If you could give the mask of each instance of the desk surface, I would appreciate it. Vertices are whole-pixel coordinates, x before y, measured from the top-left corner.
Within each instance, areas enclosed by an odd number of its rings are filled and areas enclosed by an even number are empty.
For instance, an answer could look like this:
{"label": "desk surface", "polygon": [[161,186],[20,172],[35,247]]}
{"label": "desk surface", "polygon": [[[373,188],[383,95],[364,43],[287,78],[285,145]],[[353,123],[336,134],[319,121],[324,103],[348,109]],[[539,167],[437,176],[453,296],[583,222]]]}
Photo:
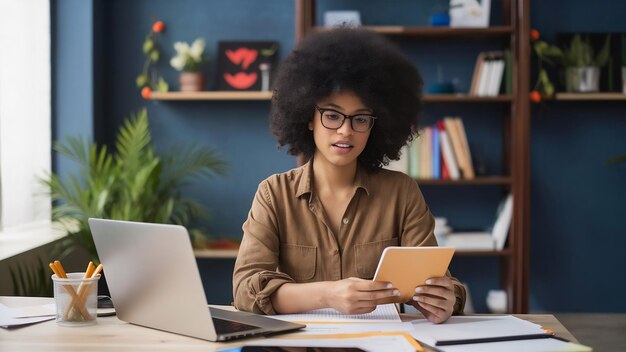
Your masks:
{"label": "desk surface", "polygon": [[[44,322],[21,328],[8,330],[0,328],[0,350],[5,351],[132,351],[138,350],[147,351],[214,351],[242,343],[241,342],[225,343],[213,343],[206,341],[133,325],[121,321],[115,317],[99,317],[97,325],[77,328],[59,326],[54,320]],[[577,341],[566,328],[552,315],[543,315],[529,314],[516,316],[530,321],[551,329],[559,336],[573,341]],[[10,307],[24,306],[51,303],[53,299],[47,298],[0,297],[0,302]],[[403,320],[413,320],[414,316],[403,314]]]}

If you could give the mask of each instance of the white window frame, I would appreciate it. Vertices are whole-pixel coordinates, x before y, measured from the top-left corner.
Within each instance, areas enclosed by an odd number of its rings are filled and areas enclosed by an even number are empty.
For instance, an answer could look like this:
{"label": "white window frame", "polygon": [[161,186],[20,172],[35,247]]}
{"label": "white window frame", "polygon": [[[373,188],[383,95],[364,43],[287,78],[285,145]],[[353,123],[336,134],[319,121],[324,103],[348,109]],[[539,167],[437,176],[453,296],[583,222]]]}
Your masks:
{"label": "white window frame", "polygon": [[38,179],[50,173],[51,169],[51,49],[50,0],[0,0],[0,260],[24,250],[41,244],[58,235],[53,235],[50,230],[51,202],[47,192]]}

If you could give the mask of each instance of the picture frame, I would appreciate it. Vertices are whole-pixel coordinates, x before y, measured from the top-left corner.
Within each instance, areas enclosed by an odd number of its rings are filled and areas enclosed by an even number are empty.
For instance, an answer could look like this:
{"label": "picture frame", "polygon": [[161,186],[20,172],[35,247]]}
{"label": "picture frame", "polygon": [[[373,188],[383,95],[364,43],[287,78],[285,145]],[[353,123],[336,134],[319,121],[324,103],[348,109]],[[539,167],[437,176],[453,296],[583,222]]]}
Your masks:
{"label": "picture frame", "polygon": [[227,91],[270,91],[272,74],[275,70],[277,56],[279,48],[279,43],[275,41],[220,41],[218,44],[217,75],[217,89]]}

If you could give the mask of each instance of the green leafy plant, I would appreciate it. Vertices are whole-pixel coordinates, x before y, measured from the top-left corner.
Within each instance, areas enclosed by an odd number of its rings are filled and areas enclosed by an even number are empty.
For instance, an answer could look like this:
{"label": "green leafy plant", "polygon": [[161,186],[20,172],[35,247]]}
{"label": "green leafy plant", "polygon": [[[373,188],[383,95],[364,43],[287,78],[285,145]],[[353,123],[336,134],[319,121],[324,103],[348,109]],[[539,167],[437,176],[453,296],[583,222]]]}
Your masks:
{"label": "green leafy plant", "polygon": [[[97,255],[87,221],[91,217],[159,223],[173,223],[188,226],[192,220],[200,215],[206,214],[206,210],[197,201],[181,196],[180,188],[195,176],[208,177],[225,174],[226,165],[214,150],[194,145],[173,148],[167,153],[159,156],[154,152],[151,142],[147,112],[145,108],[124,121],[117,136],[114,154],[105,146],[99,146],[80,137],[69,138],[64,142],[54,144],[54,149],[61,154],[77,162],[80,167],[80,174],[62,178],[58,175],[51,173],[47,179],[42,180],[49,188],[51,197],[55,204],[52,210],[52,216],[54,221],[72,219],[73,224],[65,227],[69,235],[61,242],[63,248],[62,257],[78,246],[85,248],[93,259],[97,262]],[[200,233],[194,229],[193,234]]]}
{"label": "green leafy plant", "polygon": [[[610,35],[607,35],[604,43],[600,51],[596,54],[591,44],[588,35],[583,38],[580,34],[576,34],[572,38],[569,46],[563,48],[553,45],[541,40],[535,40],[532,45],[533,50],[538,58],[538,75],[537,82],[534,89],[546,96],[552,96],[554,93],[554,87],[543,64],[545,62],[553,66],[559,66],[563,68],[592,66],[599,67],[605,66],[610,61]],[[538,39],[538,33],[534,37]]]}
{"label": "green leafy plant", "polygon": [[141,74],[136,77],[136,84],[138,88],[142,89],[141,93],[144,98],[148,99],[152,91],[165,92],[169,91],[169,84],[161,77],[157,75],[155,66],[160,58],[160,54],[158,42],[158,36],[165,28],[163,21],[157,21],[153,23],[151,30],[144,41],[142,48],[143,52],[146,56],[146,59]]}
{"label": "green leafy plant", "polygon": [[50,274],[40,258],[34,267],[29,266],[22,263],[15,268],[11,267],[9,270],[13,286],[14,294],[16,296],[45,297],[51,297],[53,293],[52,281],[50,278]]}

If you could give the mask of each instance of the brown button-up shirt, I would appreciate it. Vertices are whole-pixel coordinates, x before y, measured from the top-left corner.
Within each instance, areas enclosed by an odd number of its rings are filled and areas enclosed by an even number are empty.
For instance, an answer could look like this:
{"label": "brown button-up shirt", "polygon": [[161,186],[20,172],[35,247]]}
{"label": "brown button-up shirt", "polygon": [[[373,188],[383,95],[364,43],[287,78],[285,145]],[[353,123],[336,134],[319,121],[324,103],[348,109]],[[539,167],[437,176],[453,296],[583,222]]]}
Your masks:
{"label": "brown button-up shirt", "polygon": [[[243,225],[244,234],[235,265],[233,279],[234,304],[238,309],[263,314],[275,314],[270,297],[282,284],[338,280],[351,277],[372,279],[384,248],[390,246],[437,246],[434,234],[434,220],[415,181],[403,173],[383,169],[371,173],[359,165],[357,169],[353,195],[342,219],[339,233],[332,232],[320,201],[313,187],[313,165],[311,161],[303,166],[268,178],[259,185],[247,220]],[[456,296],[455,313],[462,313],[465,301],[465,290],[462,284],[453,278]]]}

